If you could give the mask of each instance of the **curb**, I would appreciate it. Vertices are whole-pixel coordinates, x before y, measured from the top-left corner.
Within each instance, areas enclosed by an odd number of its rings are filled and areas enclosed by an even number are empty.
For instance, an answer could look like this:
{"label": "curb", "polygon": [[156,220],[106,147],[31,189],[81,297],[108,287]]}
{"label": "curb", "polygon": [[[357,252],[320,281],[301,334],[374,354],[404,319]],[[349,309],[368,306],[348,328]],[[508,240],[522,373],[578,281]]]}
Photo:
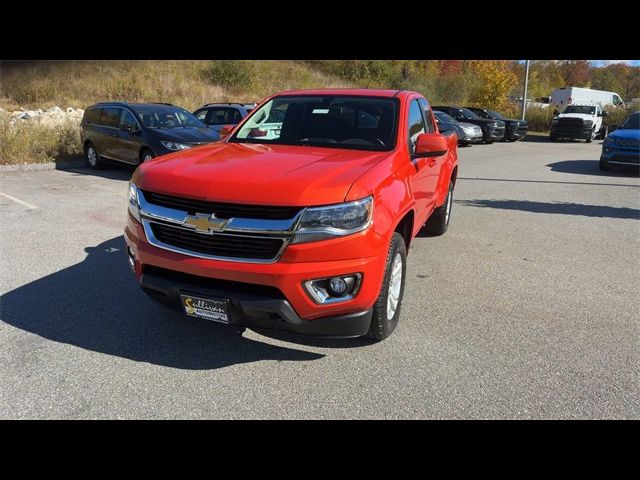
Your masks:
{"label": "curb", "polygon": [[59,162],[33,163],[31,164],[24,163],[22,164],[0,165],[0,172],[12,172],[35,171],[60,170],[85,166],[86,162],[82,159],[69,161]]}

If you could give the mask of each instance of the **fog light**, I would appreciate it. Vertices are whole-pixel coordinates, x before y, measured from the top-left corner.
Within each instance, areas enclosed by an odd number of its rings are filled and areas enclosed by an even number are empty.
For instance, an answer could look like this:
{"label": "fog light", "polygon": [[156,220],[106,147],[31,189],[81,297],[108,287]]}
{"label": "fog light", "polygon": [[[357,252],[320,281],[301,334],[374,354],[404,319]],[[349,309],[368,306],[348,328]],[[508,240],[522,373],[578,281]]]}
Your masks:
{"label": "fog light", "polygon": [[352,299],[358,292],[361,282],[362,275],[358,273],[332,277],[309,280],[302,283],[307,293],[315,303],[322,304],[345,301]]}
{"label": "fog light", "polygon": [[330,291],[336,296],[341,296],[346,293],[347,287],[347,283],[343,278],[339,277],[335,277],[330,279],[329,285]]}

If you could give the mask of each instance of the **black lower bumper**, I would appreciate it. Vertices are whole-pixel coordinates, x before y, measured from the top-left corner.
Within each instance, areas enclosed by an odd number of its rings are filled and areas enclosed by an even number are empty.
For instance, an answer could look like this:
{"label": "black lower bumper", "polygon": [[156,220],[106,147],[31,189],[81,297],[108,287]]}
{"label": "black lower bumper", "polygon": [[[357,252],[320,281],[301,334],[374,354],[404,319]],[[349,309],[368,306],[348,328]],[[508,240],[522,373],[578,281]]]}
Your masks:
{"label": "black lower bumper", "polygon": [[372,309],[360,312],[311,320],[305,320],[299,317],[286,299],[277,296],[225,288],[208,286],[196,281],[178,280],[151,273],[143,273],[140,282],[140,287],[150,298],[171,309],[182,312],[180,294],[185,292],[206,297],[228,299],[231,326],[240,326],[252,328],[277,329],[311,336],[334,337],[356,337],[365,335],[369,330],[372,314]]}
{"label": "black lower bumper", "polygon": [[592,131],[590,127],[586,127],[584,128],[573,129],[569,128],[551,128],[550,135],[557,138],[576,139],[586,139],[591,137]]}

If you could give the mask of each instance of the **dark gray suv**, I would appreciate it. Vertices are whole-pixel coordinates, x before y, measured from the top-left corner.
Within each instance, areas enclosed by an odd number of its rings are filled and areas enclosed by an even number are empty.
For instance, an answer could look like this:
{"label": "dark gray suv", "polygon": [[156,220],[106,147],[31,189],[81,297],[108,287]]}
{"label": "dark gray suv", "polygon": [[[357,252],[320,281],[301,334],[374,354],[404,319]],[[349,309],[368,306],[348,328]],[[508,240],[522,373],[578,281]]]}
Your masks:
{"label": "dark gray suv", "polygon": [[104,159],[114,160],[135,165],[161,155],[218,140],[219,135],[207,127],[187,110],[169,104],[155,103],[144,104],[140,103],[105,102],[93,105],[85,110],[81,125],[81,135],[86,159],[91,168],[100,168]]}

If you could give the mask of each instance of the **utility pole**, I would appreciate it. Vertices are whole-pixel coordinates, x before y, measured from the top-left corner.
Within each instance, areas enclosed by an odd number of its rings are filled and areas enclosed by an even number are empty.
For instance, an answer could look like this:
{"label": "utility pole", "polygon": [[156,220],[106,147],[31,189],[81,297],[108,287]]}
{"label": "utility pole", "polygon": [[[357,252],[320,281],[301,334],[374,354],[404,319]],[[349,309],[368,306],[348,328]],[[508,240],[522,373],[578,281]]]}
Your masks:
{"label": "utility pole", "polygon": [[530,61],[526,59],[525,77],[523,94],[522,111],[522,120],[525,120],[526,107],[527,95],[528,84],[529,68]]}

